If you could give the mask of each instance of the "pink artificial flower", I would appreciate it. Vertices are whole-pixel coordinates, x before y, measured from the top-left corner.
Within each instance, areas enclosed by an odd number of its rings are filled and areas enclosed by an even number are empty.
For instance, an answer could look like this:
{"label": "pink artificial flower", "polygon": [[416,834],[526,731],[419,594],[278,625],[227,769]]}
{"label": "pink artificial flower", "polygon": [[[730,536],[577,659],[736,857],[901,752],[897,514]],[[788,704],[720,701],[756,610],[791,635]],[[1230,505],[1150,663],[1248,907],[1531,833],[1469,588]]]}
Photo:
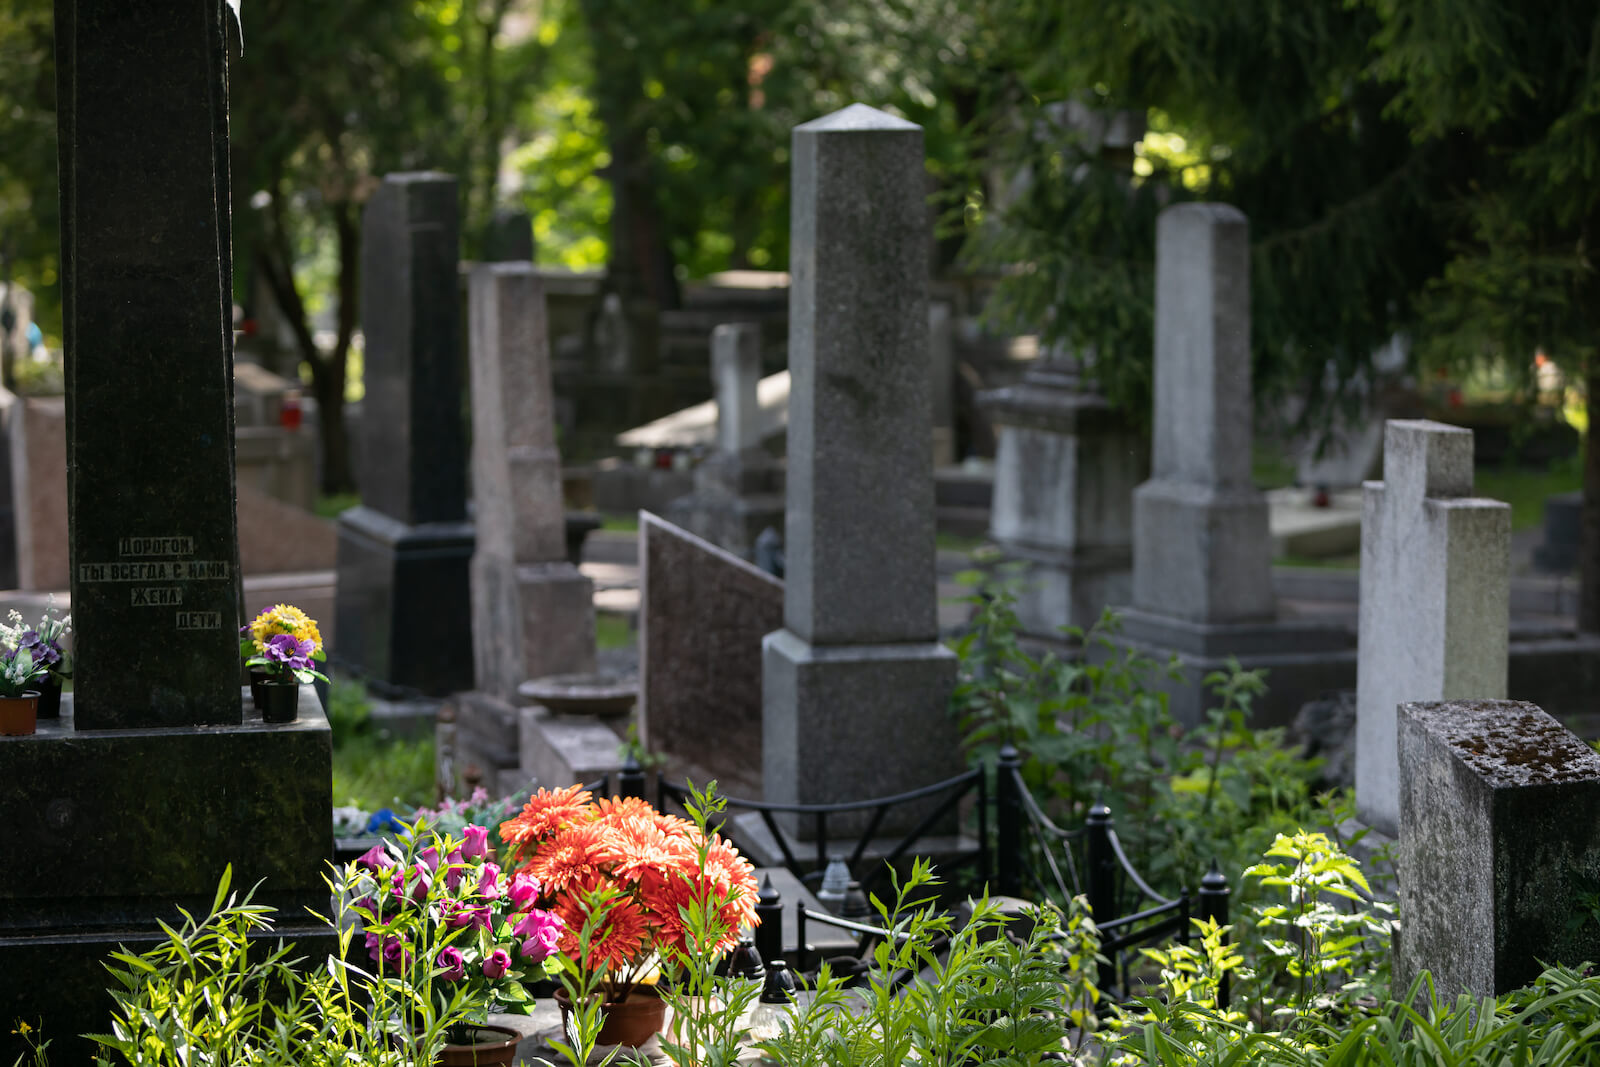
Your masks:
{"label": "pink artificial flower", "polygon": [[484,858],[488,855],[487,836],[489,831],[486,827],[475,825],[467,825],[463,831],[465,839],[462,849],[462,855],[468,860]]}
{"label": "pink artificial flower", "polygon": [[375,845],[355,860],[357,866],[371,873],[375,873],[394,866],[396,862],[383,845]]}
{"label": "pink artificial flower", "polygon": [[556,952],[565,923],[555,912],[535,909],[523,916],[515,926],[513,932],[515,936],[522,939],[519,945],[519,954],[525,959],[536,962],[544,959]]}
{"label": "pink artificial flower", "polygon": [[487,789],[483,786],[479,786],[474,789],[469,801],[473,805],[479,805],[488,801],[489,797]]}
{"label": "pink artificial flower", "polygon": [[437,967],[441,968],[440,976],[449,981],[459,981],[465,977],[465,962],[459,950],[453,946],[447,946],[440,950],[435,961]]}
{"label": "pink artificial flower", "polygon": [[474,920],[475,909],[464,906],[453,900],[446,900],[445,905],[445,923],[452,929],[461,929],[471,924]]}
{"label": "pink artificial flower", "polygon": [[429,871],[436,871],[439,863],[439,858],[438,849],[434,846],[429,846],[418,853],[418,859],[422,865],[425,865]]}
{"label": "pink artificial flower", "polygon": [[396,936],[390,935],[384,939],[382,950],[383,961],[397,970],[403,969],[410,960],[410,953],[403,940]]}
{"label": "pink artificial flower", "polygon": [[538,879],[524,872],[517,872],[513,877],[510,887],[510,895],[513,909],[517,911],[527,910],[537,898],[541,889]]}
{"label": "pink artificial flower", "polygon": [[511,962],[510,957],[506,950],[498,948],[484,960],[482,967],[483,973],[486,977],[493,979],[502,977],[510,967]]}
{"label": "pink artificial flower", "polygon": [[422,863],[417,863],[407,872],[396,870],[392,876],[393,894],[396,898],[403,899],[407,897],[414,903],[420,903],[425,900],[431,885],[429,876],[431,872]]}
{"label": "pink artificial flower", "polygon": [[503,891],[499,883],[500,869],[495,863],[485,863],[479,878],[478,889],[479,893],[485,900],[492,901],[498,899],[503,895]]}

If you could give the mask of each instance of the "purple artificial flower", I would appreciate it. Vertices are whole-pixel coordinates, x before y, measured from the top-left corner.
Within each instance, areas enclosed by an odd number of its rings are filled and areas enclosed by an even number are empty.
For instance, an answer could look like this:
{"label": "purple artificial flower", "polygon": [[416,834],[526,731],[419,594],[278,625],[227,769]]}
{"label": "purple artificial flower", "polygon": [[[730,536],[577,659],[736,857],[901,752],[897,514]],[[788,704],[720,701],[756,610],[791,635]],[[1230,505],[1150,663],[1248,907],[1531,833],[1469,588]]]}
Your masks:
{"label": "purple artificial flower", "polygon": [[536,962],[544,959],[556,952],[565,922],[553,912],[535,909],[522,917],[514,927],[513,934],[520,939],[519,954],[525,959]]}
{"label": "purple artificial flower", "polygon": [[465,840],[462,846],[462,856],[469,860],[485,858],[488,854],[487,839],[488,831],[486,827],[475,825],[467,825],[464,829]]}
{"label": "purple artificial flower", "polygon": [[448,890],[453,893],[457,891],[467,868],[463,861],[461,849],[454,849],[447,858],[445,879]]}
{"label": "purple artificial flower", "polygon": [[498,948],[483,961],[482,970],[485,977],[496,979],[502,977],[510,967],[511,962],[510,957],[506,950]]}
{"label": "purple artificial flower", "polygon": [[390,935],[385,939],[383,947],[383,961],[398,970],[402,969],[410,962],[410,953],[403,940],[396,936]]}
{"label": "purple artificial flower", "polygon": [[53,668],[61,662],[62,654],[59,645],[54,641],[44,641],[35,630],[27,630],[19,637],[17,647],[29,651],[36,667]]}
{"label": "purple artificial flower", "polygon": [[536,878],[524,872],[517,872],[513,877],[510,887],[510,896],[513,910],[522,911],[530,907],[539,894],[542,887]]}
{"label": "purple artificial flower", "polygon": [[355,860],[357,866],[371,873],[375,873],[394,866],[396,862],[383,845],[379,844],[374,846]]}
{"label": "purple artificial flower", "polygon": [[465,962],[459,950],[453,946],[447,946],[439,951],[435,961],[437,966],[441,968],[440,976],[449,981],[459,981],[465,977]]}
{"label": "purple artificial flower", "polygon": [[270,664],[280,664],[290,670],[312,670],[311,656],[315,649],[313,641],[299,639],[290,634],[276,634],[269,640],[263,654]]}

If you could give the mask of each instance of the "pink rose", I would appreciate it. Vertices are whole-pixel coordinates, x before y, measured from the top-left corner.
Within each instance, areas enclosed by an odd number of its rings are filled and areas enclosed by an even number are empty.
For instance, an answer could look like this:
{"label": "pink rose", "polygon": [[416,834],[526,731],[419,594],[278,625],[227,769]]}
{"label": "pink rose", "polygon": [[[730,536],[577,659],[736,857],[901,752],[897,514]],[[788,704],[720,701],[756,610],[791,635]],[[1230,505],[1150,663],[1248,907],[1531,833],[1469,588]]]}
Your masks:
{"label": "pink rose", "polygon": [[393,894],[396,898],[403,899],[407,897],[413,902],[420,903],[425,900],[430,888],[429,870],[418,862],[407,872],[396,870],[392,876]]}
{"label": "pink rose", "polygon": [[383,961],[397,970],[403,969],[410,959],[410,954],[404,942],[397,936],[391,935],[385,938],[382,950]]}
{"label": "pink rose", "polygon": [[503,894],[499,881],[500,869],[495,863],[485,863],[479,878],[478,889],[481,896],[486,900],[492,901],[500,898]]}
{"label": "pink rose", "polygon": [[445,901],[445,922],[452,929],[461,929],[473,923],[475,909],[463,906],[454,901]]}
{"label": "pink rose", "polygon": [[439,859],[438,849],[434,846],[429,846],[421,851],[418,855],[418,859],[422,865],[426,866],[429,871],[433,871],[437,870]]}
{"label": "pink rose", "polygon": [[543,960],[556,952],[564,925],[563,920],[553,912],[534,909],[523,916],[514,927],[513,934],[521,940],[518,951],[521,957],[535,962]]}
{"label": "pink rose", "polygon": [[447,946],[440,950],[436,958],[436,966],[441,967],[440,976],[449,981],[459,981],[465,977],[465,963],[460,951],[453,946]]}
{"label": "pink rose", "polygon": [[470,860],[484,858],[488,855],[487,837],[488,831],[486,827],[475,825],[469,825],[464,828],[465,839],[462,849],[463,857]]}
{"label": "pink rose", "polygon": [[510,967],[511,961],[509,955],[506,950],[497,948],[484,961],[482,966],[483,974],[487,977],[493,979],[502,977]]}
{"label": "pink rose", "polygon": [[539,894],[541,887],[539,881],[529,874],[518,872],[513,878],[510,887],[510,894],[513,910],[522,911],[530,907]]}
{"label": "pink rose", "polygon": [[451,851],[447,859],[446,876],[446,885],[450,892],[456,892],[465,873],[466,869],[460,849]]}
{"label": "pink rose", "polygon": [[383,845],[375,845],[355,860],[356,866],[373,873],[395,866],[395,861]]}

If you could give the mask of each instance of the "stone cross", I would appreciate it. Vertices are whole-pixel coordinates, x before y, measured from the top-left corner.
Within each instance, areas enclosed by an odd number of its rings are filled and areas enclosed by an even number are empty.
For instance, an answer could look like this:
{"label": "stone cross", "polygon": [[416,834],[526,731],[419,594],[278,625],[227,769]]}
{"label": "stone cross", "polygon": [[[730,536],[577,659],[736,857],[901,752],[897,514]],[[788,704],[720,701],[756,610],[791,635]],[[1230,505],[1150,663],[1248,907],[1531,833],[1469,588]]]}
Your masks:
{"label": "stone cross", "polygon": [[926,311],[928,274],[923,144],[921,127],[862,105],[854,105],[793,130],[789,347],[790,368],[784,626],[763,641],[764,785],[767,800],[811,803],[889,794],[940,779],[959,767],[957,740],[945,707],[957,667],[954,655],[937,642],[933,479],[929,440],[932,407]]}
{"label": "stone cross", "polygon": [[475,501],[476,549],[472,559],[473,626],[477,688],[513,703],[518,685],[532,677],[593,671],[595,663],[593,585],[567,558],[559,454],[557,450],[543,283],[531,262],[476,265],[470,277],[469,324],[473,425],[472,466]]}
{"label": "stone cross", "polygon": [[1538,706],[1524,702],[1465,700],[1401,704],[1398,717],[1400,787],[1399,824],[1399,902],[1402,927],[1395,967],[1396,988],[1405,988],[1424,968],[1431,973],[1443,1000],[1465,991],[1479,997],[1503,993],[1530,983],[1548,963],[1575,965],[1600,959],[1600,928],[1581,900],[1600,880],[1600,756]]}
{"label": "stone cross", "polygon": [[761,344],[760,325],[753,323],[726,323],[714,327],[711,340],[712,377],[717,410],[716,448],[725,453],[735,456],[761,445],[758,386],[761,375]]}
{"label": "stone cross", "polygon": [[238,659],[237,535],[233,449],[230,216],[223,15],[220,4],[189,3],[181,16],[165,5],[57,2],[57,46],[62,75],[59,144],[62,199],[62,283],[66,348],[67,446],[72,602],[76,656],[75,713],[78,730],[239,723],[242,717]]}
{"label": "stone cross", "polygon": [[1471,431],[1425,420],[1391,420],[1385,427],[1384,481],[1365,483],[1362,518],[1357,701],[1356,795],[1359,818],[1392,837],[1399,821],[1400,789],[1395,717],[1402,702],[1504,698],[1508,686],[1510,508],[1506,503],[1473,497],[1473,440]]}
{"label": "stone cross", "polygon": [[362,321],[366,342],[359,478],[363,504],[340,515],[335,647],[340,659],[382,687],[438,695],[471,688],[473,664],[469,575],[474,530],[466,520],[466,459],[461,385],[457,183],[449,174],[388,174],[365,208],[362,238]]}
{"label": "stone cross", "polygon": [[1133,596],[1136,609],[1195,623],[1240,623],[1270,619],[1275,613],[1267,503],[1251,482],[1253,423],[1251,376],[1248,222],[1237,209],[1221,204],[1187,203],[1166,208],[1157,220],[1154,437],[1152,477],[1135,491]]}

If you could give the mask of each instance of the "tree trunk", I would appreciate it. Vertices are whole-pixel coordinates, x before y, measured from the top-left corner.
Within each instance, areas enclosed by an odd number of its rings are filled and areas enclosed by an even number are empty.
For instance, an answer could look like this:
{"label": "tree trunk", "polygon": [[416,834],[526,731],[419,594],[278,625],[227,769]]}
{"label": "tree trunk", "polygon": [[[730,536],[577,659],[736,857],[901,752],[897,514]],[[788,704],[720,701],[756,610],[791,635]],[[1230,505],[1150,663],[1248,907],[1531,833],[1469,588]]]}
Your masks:
{"label": "tree trunk", "polygon": [[1600,633],[1600,369],[1591,369],[1585,379],[1587,427],[1584,437],[1583,490],[1577,619],[1577,627],[1580,632]]}

